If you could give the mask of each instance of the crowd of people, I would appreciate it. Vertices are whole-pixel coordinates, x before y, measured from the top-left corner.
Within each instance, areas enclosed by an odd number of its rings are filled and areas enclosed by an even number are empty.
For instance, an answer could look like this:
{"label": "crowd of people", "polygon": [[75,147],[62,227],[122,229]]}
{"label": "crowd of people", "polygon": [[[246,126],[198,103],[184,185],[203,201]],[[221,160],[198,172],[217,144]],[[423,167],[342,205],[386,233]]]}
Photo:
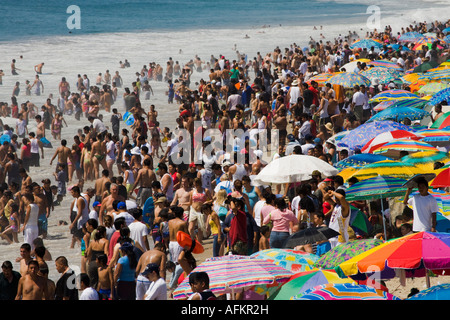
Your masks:
{"label": "crowd of people", "polygon": [[[30,101],[18,104],[20,89],[17,83],[10,103],[0,103],[1,116],[17,118],[15,129],[3,124],[3,135],[8,137],[0,147],[0,205],[2,228],[0,235],[5,241],[18,243],[23,232],[19,272],[13,271],[11,261],[4,261],[0,278],[0,295],[2,299],[104,299],[137,300],[168,299],[171,292],[188,276],[196,298],[210,298],[207,275],[191,275],[197,264],[192,245],[180,245],[176,236],[180,230],[202,245],[206,239],[212,239],[212,257],[230,254],[248,255],[268,248],[282,248],[290,234],[309,227],[328,226],[342,235],[323,242],[296,248],[320,255],[340,244],[356,238],[385,236],[382,229],[384,216],[378,203],[351,202],[366,214],[374,229],[369,235],[349,228],[350,203],[345,198],[346,185],[340,176],[327,177],[316,170],[309,181],[274,186],[256,184],[253,180],[270,161],[295,154],[311,155],[332,165],[349,156],[354,150],[338,149],[330,137],[341,131],[354,129],[369,119],[373,112],[369,99],[380,91],[392,88],[395,83],[348,88],[327,84],[323,86],[309,79],[317,73],[341,71],[342,66],[357,58],[386,59],[396,62],[404,71],[428,61],[446,61],[449,48],[440,49],[435,45],[416,51],[391,50],[388,45],[397,43],[400,35],[408,31],[436,32],[439,39],[450,22],[412,25],[395,34],[390,27],[366,35],[386,43],[382,51],[349,49],[351,35],[324,42],[311,40],[307,49],[294,45],[283,50],[277,47],[272,52],[249,59],[237,50],[237,59],[229,59],[222,55],[203,61],[197,56],[182,67],[170,58],[165,73],[160,64],[152,63],[136,72],[136,81],[126,88],[118,71],[114,75],[99,73],[95,85],[91,85],[87,75],[78,75],[76,89],[72,90],[66,79],[61,79],[56,106],[50,96],[40,110]],[[82,250],[80,284],[76,284],[74,274],[63,255],[55,259],[55,266],[62,276],[56,283],[48,278],[49,253],[38,239],[46,239],[48,216],[67,198],[71,200],[70,211],[71,249],[79,245]],[[225,142],[228,128],[252,133],[257,136],[276,128],[279,148],[261,151],[259,138],[245,140],[241,147],[235,144],[231,153],[223,149],[206,153],[212,138],[204,136],[187,162],[174,161],[186,152],[178,131],[185,128],[194,138],[197,120],[201,125],[199,130],[219,129]],[[147,106],[153,92],[151,81],[166,81],[168,104],[178,103],[179,114],[174,128],[159,126],[157,106]],[[49,178],[36,182],[30,174],[44,158],[44,148],[49,148],[48,131],[57,143],[49,164],[56,163],[53,185]],[[388,222],[388,238],[419,230],[412,228],[413,213],[406,207],[403,216],[394,223]],[[73,142],[60,138],[67,116],[86,123],[73,136]],[[26,95],[43,93],[44,87],[37,74],[34,84],[26,88]],[[191,84],[191,74],[208,71],[208,78]],[[28,123],[36,120],[37,132],[28,132]],[[370,67],[368,62],[357,66],[361,70]],[[102,111],[112,114],[110,119],[103,118]],[[126,59],[119,67],[131,68]],[[348,185],[356,183],[358,179],[350,179]],[[123,87],[122,98],[117,92]],[[124,106],[118,106],[123,97]]]}

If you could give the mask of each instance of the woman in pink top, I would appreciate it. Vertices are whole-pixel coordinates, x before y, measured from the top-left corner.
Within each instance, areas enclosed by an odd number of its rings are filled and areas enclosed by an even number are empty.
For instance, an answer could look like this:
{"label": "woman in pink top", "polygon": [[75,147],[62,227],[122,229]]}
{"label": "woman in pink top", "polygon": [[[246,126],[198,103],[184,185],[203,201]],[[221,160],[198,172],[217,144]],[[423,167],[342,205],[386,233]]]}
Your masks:
{"label": "woman in pink top", "polygon": [[283,248],[286,240],[290,234],[290,230],[295,232],[298,227],[298,220],[294,213],[291,210],[287,209],[288,206],[284,198],[277,198],[275,201],[275,205],[276,209],[269,213],[270,214],[263,219],[263,224],[266,224],[272,221],[273,225],[270,236],[270,248]]}

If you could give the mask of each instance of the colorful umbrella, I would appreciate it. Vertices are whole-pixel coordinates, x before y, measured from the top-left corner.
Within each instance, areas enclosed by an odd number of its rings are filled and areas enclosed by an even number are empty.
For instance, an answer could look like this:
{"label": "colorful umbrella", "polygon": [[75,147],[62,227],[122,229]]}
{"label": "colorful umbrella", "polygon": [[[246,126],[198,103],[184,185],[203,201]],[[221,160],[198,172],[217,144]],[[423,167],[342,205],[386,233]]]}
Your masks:
{"label": "colorful umbrella", "polygon": [[286,240],[284,246],[286,248],[295,248],[296,246],[308,244],[314,244],[321,241],[324,241],[339,235],[339,232],[335,231],[335,230],[328,227],[310,227],[291,234]]}
{"label": "colorful umbrella", "polygon": [[372,46],[373,47],[376,49],[381,49],[383,46],[383,44],[378,41],[376,41],[373,39],[360,39],[358,40],[357,40],[350,45],[350,49],[360,48],[363,49],[365,48],[369,50]]}
{"label": "colorful umbrella", "polygon": [[434,169],[434,162],[441,162],[445,163],[450,160],[450,156],[447,152],[437,151],[438,152],[430,151],[425,151],[423,152],[416,152],[402,158],[401,159],[402,162],[415,165],[416,166],[424,171],[428,172],[432,172]]}
{"label": "colorful umbrella", "polygon": [[385,291],[368,286],[344,283],[345,284],[331,284],[321,285],[306,291],[299,297],[294,300],[401,300],[401,299]]}
{"label": "colorful umbrella", "polygon": [[414,42],[424,36],[421,33],[417,32],[407,32],[403,34],[398,38],[399,41],[406,42]]}
{"label": "colorful umbrella", "polygon": [[388,68],[395,69],[401,71],[404,69],[394,62],[386,60],[375,60],[377,61],[372,61],[369,63],[367,63],[368,66]]}
{"label": "colorful umbrella", "polygon": [[436,216],[436,231],[442,233],[450,233],[450,220],[444,215],[440,212],[438,212]]}
{"label": "colorful umbrella", "polygon": [[367,122],[380,121],[389,120],[398,121],[402,121],[407,118],[412,121],[417,120],[421,120],[426,117],[430,117],[430,113],[428,111],[420,109],[413,107],[390,107],[373,115]]}
{"label": "colorful umbrella", "polygon": [[362,75],[354,72],[343,72],[341,73],[337,74],[329,79],[328,82],[331,84],[341,85],[345,88],[352,88],[356,85],[364,85],[368,88],[371,84],[371,80]]}
{"label": "colorful umbrella", "polygon": [[375,239],[363,239],[350,241],[346,243],[341,244],[333,248],[324,254],[314,265],[314,267],[324,269],[336,269],[342,263],[370,249],[383,243],[383,241],[379,239]]}
{"label": "colorful umbrella", "polygon": [[250,257],[262,259],[269,261],[290,271],[294,273],[302,271],[307,271],[313,269],[312,265],[320,258],[314,254],[310,254],[303,251],[294,250],[290,249],[280,249],[272,248],[270,249],[264,250],[253,253]]}
{"label": "colorful umbrella", "polygon": [[429,82],[417,91],[420,94],[429,95],[433,95],[444,89],[449,88],[450,88],[450,84],[449,83],[435,82]]}
{"label": "colorful umbrella", "polygon": [[348,134],[337,143],[337,147],[346,147],[352,150],[359,148],[359,149],[363,148],[365,144],[373,138],[382,133],[395,130],[402,130],[409,131],[413,132],[415,130],[409,126],[393,121],[386,120],[388,121],[379,121],[367,122],[350,131]]}
{"label": "colorful umbrella", "polygon": [[356,154],[352,156],[346,158],[338,162],[334,165],[337,169],[341,170],[349,167],[356,168],[360,168],[370,163],[372,163],[385,160],[391,160],[390,158],[380,155],[376,155],[368,153],[362,153],[360,154]]}
{"label": "colorful umbrella", "polygon": [[[418,140],[422,137],[415,133],[408,131],[399,129],[401,130],[395,130],[381,133],[369,141],[364,146],[361,150],[362,153],[366,153],[371,154],[375,150],[388,142],[398,139],[409,139]],[[388,160],[387,158],[383,160]]]}
{"label": "colorful umbrella", "polygon": [[397,101],[393,100],[387,100],[379,103],[372,109],[375,111],[381,111],[392,105]]}
{"label": "colorful umbrella", "polygon": [[450,283],[446,283],[442,284],[436,285],[421,291],[406,299],[409,300],[450,300]]}
{"label": "colorful umbrella", "polygon": [[423,151],[433,151],[438,152],[436,151],[440,151],[430,144],[422,141],[417,141],[409,139],[399,139],[387,143],[378,148],[373,151],[374,154],[379,154],[384,155],[388,157],[396,159],[400,158],[401,151],[405,151],[411,153]]}
{"label": "colorful umbrella", "polygon": [[432,80],[438,81],[449,80],[450,78],[450,69],[443,69],[439,70],[431,72],[427,72],[420,76],[419,76],[418,80],[425,79],[429,80],[430,81],[434,81]]}
{"label": "colorful umbrella", "polygon": [[445,169],[436,175],[436,176],[430,183],[430,187],[437,188],[446,187],[450,186],[450,168],[447,168]]}
{"label": "colorful umbrella", "polygon": [[329,82],[330,78],[338,74],[340,74],[340,72],[336,72],[338,73],[324,73],[318,74],[312,77],[307,81],[305,81],[309,84],[313,81],[317,82],[319,86],[325,86],[326,83]]}
{"label": "colorful umbrella", "polygon": [[371,80],[378,79],[379,83],[383,84],[388,83],[397,79],[402,75],[402,72],[397,69],[386,68],[382,67],[374,67],[367,70],[362,71],[359,73]]}
{"label": "colorful umbrella", "polygon": [[302,295],[306,291],[312,288],[316,287],[320,285],[332,283],[351,283],[356,284],[356,282],[348,277],[344,278],[340,278],[335,271],[329,270],[312,270],[294,274],[289,280],[276,290],[274,294],[269,297],[269,300],[294,300]]}
{"label": "colorful umbrella", "polygon": [[410,98],[412,99],[407,99],[395,101],[395,103],[390,106],[387,107],[387,109],[394,109],[402,107],[413,107],[419,109],[423,109],[427,106],[428,102],[429,101],[423,98]]}
{"label": "colorful umbrella", "polygon": [[358,178],[359,180],[363,180],[380,176],[390,177],[408,180],[408,179],[417,174],[425,173],[415,165],[402,163],[401,161],[395,161],[387,160],[385,161],[381,161],[366,165],[366,166],[352,173],[349,178],[354,177]]}
{"label": "colorful umbrella", "polygon": [[405,195],[407,189],[403,185],[407,180],[388,176],[378,176],[366,179],[358,182],[346,189],[346,201],[369,200],[376,200],[378,199],[396,197]]}
{"label": "colorful umbrella", "polygon": [[419,96],[410,92],[405,90],[398,89],[396,90],[389,90],[383,91],[379,93],[369,100],[369,103],[382,102],[382,101],[393,100],[415,99],[420,98]]}
{"label": "colorful umbrella", "polygon": [[[414,47],[411,49],[416,51],[423,50],[423,46],[425,46],[429,48],[427,49],[431,49],[432,45],[437,39],[434,37],[424,37],[420,38],[416,41],[415,42]],[[437,48],[442,49],[443,47],[439,45],[437,45]]]}
{"label": "colorful umbrella", "polygon": [[450,112],[446,112],[437,119],[430,127],[430,128],[435,129],[443,129],[450,126]]}
{"label": "colorful umbrella", "polygon": [[431,270],[436,273],[441,273],[446,270],[450,269],[450,234],[446,233],[439,233],[422,231],[404,236],[384,243],[357,256],[344,262],[339,266],[344,274],[348,276],[357,274],[358,272],[363,273],[372,272],[376,270],[382,271],[387,267],[393,269],[402,269],[415,270],[424,269]]}
{"label": "colorful umbrella", "polygon": [[437,104],[442,102],[443,101],[450,101],[450,88],[446,88],[434,94],[430,100],[428,102],[429,105],[437,105]]}
{"label": "colorful umbrella", "polygon": [[[198,272],[202,271],[208,273],[210,281],[209,285],[212,292],[216,294],[232,293],[252,288],[253,286],[262,285],[275,286],[285,282],[292,276],[291,272],[282,267],[263,259],[251,258],[247,256],[224,256],[219,259],[207,260],[196,267],[192,272]],[[186,277],[173,293],[174,299],[184,298],[192,294],[191,286],[189,284],[189,277]]]}
{"label": "colorful umbrella", "polygon": [[340,68],[341,71],[345,69],[347,73],[348,72],[354,72],[355,68],[356,69],[358,62],[362,63],[365,62],[366,64],[372,60],[368,59],[356,59],[344,65]]}

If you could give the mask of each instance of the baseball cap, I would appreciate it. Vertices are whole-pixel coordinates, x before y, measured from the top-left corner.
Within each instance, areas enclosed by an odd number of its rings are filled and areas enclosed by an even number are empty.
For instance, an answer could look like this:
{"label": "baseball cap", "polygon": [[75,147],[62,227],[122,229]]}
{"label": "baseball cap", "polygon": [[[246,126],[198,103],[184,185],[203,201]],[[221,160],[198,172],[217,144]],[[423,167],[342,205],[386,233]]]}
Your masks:
{"label": "baseball cap", "polygon": [[147,275],[152,273],[153,272],[157,272],[157,274],[160,270],[159,271],[159,266],[155,263],[149,263],[141,274],[143,276],[147,276]]}
{"label": "baseball cap", "polygon": [[126,209],[126,203],[124,202],[119,202],[117,206],[118,209]]}
{"label": "baseball cap", "polygon": [[93,204],[93,207],[101,206],[101,203],[99,201],[95,201]]}

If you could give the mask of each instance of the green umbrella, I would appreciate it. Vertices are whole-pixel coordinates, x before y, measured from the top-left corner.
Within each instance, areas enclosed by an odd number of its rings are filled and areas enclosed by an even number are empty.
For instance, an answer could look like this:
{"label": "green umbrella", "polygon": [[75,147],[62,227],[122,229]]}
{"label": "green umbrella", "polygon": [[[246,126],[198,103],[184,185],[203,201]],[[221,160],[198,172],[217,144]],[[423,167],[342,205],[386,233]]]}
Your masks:
{"label": "green umbrella", "polygon": [[414,68],[413,73],[421,73],[425,72],[430,69],[436,68],[438,65],[439,67],[439,63],[434,61],[427,61],[418,66]]}

